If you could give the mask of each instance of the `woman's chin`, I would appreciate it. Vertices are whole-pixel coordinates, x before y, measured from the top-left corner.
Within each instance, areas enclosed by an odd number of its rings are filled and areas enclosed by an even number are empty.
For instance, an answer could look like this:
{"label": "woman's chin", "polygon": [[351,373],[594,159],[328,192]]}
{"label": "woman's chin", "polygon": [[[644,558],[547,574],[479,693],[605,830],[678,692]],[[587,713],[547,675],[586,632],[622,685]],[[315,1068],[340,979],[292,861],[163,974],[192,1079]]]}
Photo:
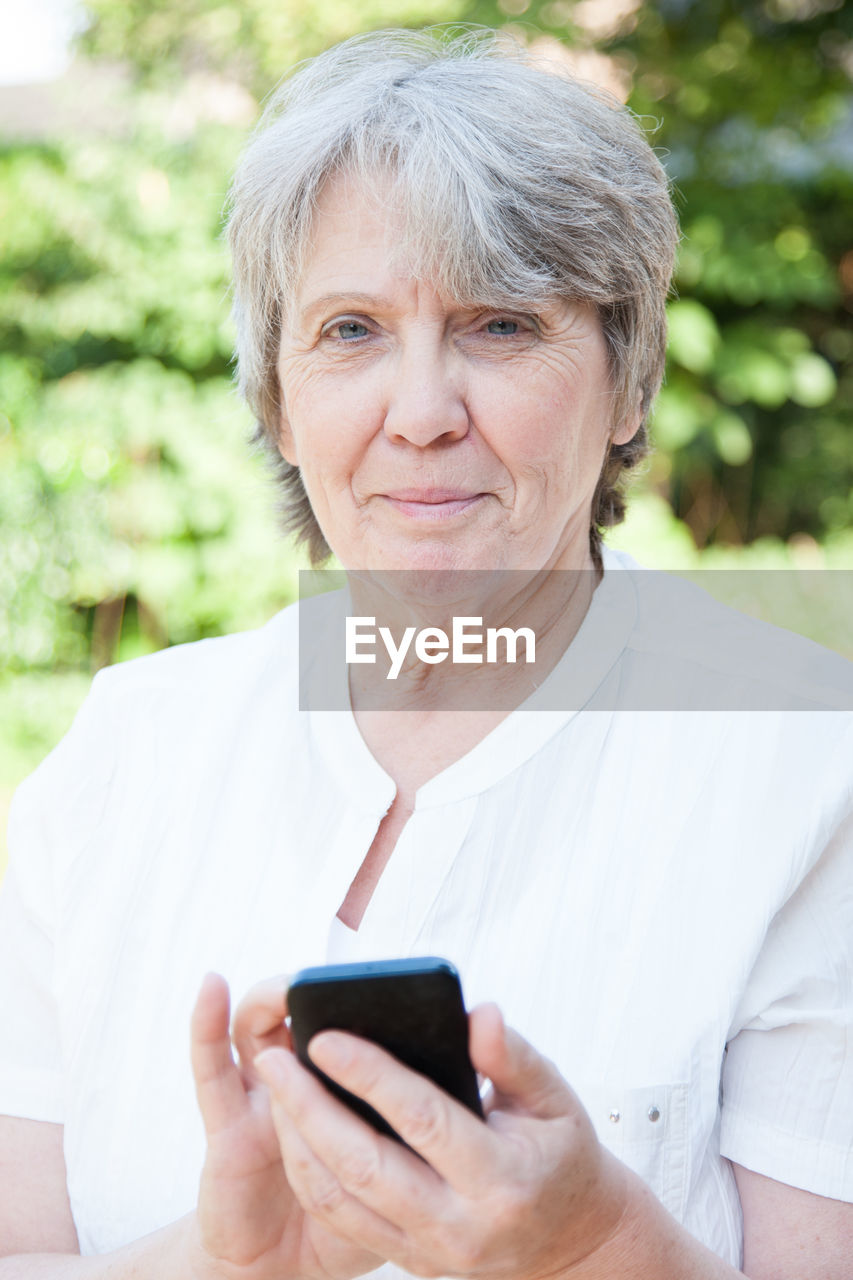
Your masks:
{"label": "woman's chin", "polygon": [[504,557],[497,548],[481,545],[474,546],[457,540],[437,539],[389,540],[373,547],[363,556],[360,564],[356,564],[351,556],[349,566],[356,570],[403,572],[441,576],[455,572],[493,570],[504,566]]}
{"label": "woman's chin", "polygon": [[358,563],[352,555],[346,563],[347,571],[366,582],[372,580],[374,586],[390,596],[413,607],[424,606],[437,610],[441,617],[450,606],[459,605],[461,612],[469,612],[470,601],[488,597],[496,573],[503,567],[501,555],[496,547],[474,546],[440,538],[397,541],[391,539],[365,550]]}

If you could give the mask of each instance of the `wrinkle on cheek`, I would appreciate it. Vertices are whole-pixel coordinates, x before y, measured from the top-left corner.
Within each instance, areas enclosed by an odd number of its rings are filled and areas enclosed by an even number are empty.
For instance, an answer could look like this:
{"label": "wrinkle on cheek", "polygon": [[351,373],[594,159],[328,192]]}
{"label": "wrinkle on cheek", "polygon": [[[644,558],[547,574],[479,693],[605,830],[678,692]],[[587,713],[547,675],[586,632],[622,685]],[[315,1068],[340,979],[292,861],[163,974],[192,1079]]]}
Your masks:
{"label": "wrinkle on cheek", "polygon": [[[551,477],[547,467],[530,465],[518,472],[515,482],[512,508],[515,516],[521,515],[524,519],[520,525],[516,518],[511,521],[511,531],[516,537],[529,533],[530,525],[545,513],[550,499]],[[532,512],[527,497],[528,493],[534,496],[534,502]]]}
{"label": "wrinkle on cheek", "polygon": [[278,367],[279,384],[281,388],[283,399],[290,405],[304,395],[311,392],[319,379],[320,371],[311,361],[296,356],[280,361]]}
{"label": "wrinkle on cheek", "polygon": [[593,385],[607,385],[609,378],[609,363],[605,342],[597,323],[582,310],[570,310],[566,320],[545,332],[542,343],[535,353],[546,368],[578,382],[590,383],[590,366],[598,364],[598,376],[592,379]]}
{"label": "wrinkle on cheek", "polygon": [[576,347],[567,348],[563,346],[559,349],[545,346],[536,353],[536,362],[541,364],[543,374],[550,377],[555,373],[573,383],[580,383],[585,377],[585,367],[589,360],[591,354],[579,343]]}

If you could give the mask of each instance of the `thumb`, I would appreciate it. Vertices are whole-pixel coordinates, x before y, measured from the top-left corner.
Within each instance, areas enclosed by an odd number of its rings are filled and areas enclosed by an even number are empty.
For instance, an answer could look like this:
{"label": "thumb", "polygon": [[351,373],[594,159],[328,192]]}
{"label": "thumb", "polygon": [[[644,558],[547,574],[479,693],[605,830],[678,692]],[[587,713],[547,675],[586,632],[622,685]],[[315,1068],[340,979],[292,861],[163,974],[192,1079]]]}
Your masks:
{"label": "thumb", "polygon": [[251,1084],[257,1083],[258,1076],[254,1068],[254,1059],[266,1048],[277,1046],[291,1048],[291,1038],[285,1022],[288,1013],[287,996],[289,977],[282,976],[257,983],[240,1002],[233,1017],[231,1031],[233,1044],[238,1054],[245,1081]]}
{"label": "thumb", "polygon": [[572,1091],[555,1066],[517,1032],[507,1027],[497,1005],[488,1004],[475,1007],[469,1015],[470,1057],[476,1070],[491,1081],[493,1092],[486,1109],[497,1109],[549,1119],[569,1114],[580,1107]]}

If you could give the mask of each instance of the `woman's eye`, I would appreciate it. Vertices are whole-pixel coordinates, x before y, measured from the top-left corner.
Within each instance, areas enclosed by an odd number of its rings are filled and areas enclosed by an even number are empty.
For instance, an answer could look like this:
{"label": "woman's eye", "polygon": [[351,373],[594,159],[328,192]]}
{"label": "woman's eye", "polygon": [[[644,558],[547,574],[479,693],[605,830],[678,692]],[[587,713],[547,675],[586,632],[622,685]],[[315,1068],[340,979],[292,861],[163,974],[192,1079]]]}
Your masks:
{"label": "woman's eye", "polygon": [[515,320],[506,318],[501,318],[490,320],[486,326],[488,332],[497,336],[512,336],[518,333],[520,328],[519,322]]}
{"label": "woman's eye", "polygon": [[329,331],[345,341],[361,338],[367,335],[368,331],[366,326],[360,322],[352,321],[346,321],[335,324]]}

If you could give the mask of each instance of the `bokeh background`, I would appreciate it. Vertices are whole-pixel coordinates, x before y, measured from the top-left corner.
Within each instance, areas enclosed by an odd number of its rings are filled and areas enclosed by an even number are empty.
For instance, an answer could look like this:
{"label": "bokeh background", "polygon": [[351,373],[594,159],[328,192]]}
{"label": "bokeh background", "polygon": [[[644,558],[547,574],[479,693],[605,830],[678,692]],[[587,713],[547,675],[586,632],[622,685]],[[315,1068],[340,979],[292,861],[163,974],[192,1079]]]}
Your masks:
{"label": "bokeh background", "polygon": [[[0,830],[13,787],[64,733],[95,669],[168,645],[257,625],[294,597],[302,555],[277,534],[272,483],[247,444],[251,422],[232,389],[227,257],[220,232],[229,174],[265,95],[291,64],[354,32],[383,26],[473,22],[503,27],[614,91],[642,116],[675,184],[684,235],[670,317],[670,369],[653,421],[657,452],[635,489],[628,524],[610,539],[650,565],[666,568],[853,568],[853,6],[838,0],[168,0],[90,0],[73,11],[73,60],[52,78],[0,86]],[[23,22],[8,7],[3,25]]]}

